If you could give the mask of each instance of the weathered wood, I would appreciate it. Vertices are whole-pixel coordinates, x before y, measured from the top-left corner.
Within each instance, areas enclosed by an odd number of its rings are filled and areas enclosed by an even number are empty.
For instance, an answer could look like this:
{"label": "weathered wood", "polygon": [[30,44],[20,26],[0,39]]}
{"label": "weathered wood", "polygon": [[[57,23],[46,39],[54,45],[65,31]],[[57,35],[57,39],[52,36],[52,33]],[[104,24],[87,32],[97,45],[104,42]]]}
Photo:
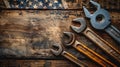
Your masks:
{"label": "weathered wood", "polygon": [[[1,50],[5,55],[10,54],[18,56],[24,56],[28,57],[36,54],[41,56],[43,55],[44,57],[49,55],[50,57],[51,55],[50,51],[49,53],[50,44],[52,44],[57,43],[61,41],[61,36],[64,31],[69,31],[69,28],[72,20],[74,17],[75,19],[76,15],[80,15],[81,14],[77,14],[79,12],[77,11],[25,11],[21,10],[23,11],[6,11],[1,12],[0,30],[1,38],[1,46],[3,49]],[[40,49],[44,49],[41,53],[41,50]],[[74,14],[74,12],[76,13],[76,14]],[[68,15],[71,14],[71,16]],[[69,19],[70,17],[71,19]],[[73,16],[72,14],[73,13]]]}
{"label": "weathered wood", "polygon": [[[0,13],[0,51],[0,58],[31,58],[50,59],[66,59],[60,56],[58,57],[55,56],[50,52],[51,44],[60,43],[61,43],[62,32],[69,31],[73,32],[70,28],[70,25],[73,24],[72,21],[74,18],[83,17],[84,17],[84,13],[82,11],[78,10],[2,10]],[[103,56],[110,60],[112,58],[110,58],[100,49],[86,37],[82,35],[79,35],[74,32],[78,40],[83,42],[90,48],[99,53]],[[104,37],[105,40],[109,42],[114,46],[118,46],[117,45],[114,40],[110,37],[104,32],[98,31],[92,28],[90,24],[89,23],[88,19],[86,19],[87,21],[87,25],[93,29],[96,33],[102,37]],[[67,48],[67,52],[68,51],[75,55],[80,59],[84,59],[83,61],[87,62],[85,63],[90,63],[91,61],[91,65],[94,64],[93,61],[90,60],[80,53],[78,53],[75,49],[71,48]],[[111,18],[111,20],[113,25],[114,25],[119,29],[120,29],[119,24],[120,26],[119,20],[120,22],[119,12],[110,12],[112,20]],[[119,50],[119,47],[115,47],[118,48]]]}
{"label": "weathered wood", "polygon": [[[64,8],[65,9],[79,9],[77,10],[2,10],[0,13],[0,59],[13,58],[27,59],[28,58],[29,60],[4,60],[0,60],[0,67],[62,67],[76,67],[78,66],[69,61],[63,57],[61,56],[56,57],[50,52],[51,44],[60,43],[61,43],[61,41],[62,33],[65,31],[69,31],[73,32],[70,28],[70,25],[73,24],[72,21],[72,19],[80,17],[84,17],[84,14],[82,10],[81,10],[83,5],[84,5],[88,8],[91,8],[89,2],[88,4],[89,0],[62,0],[62,5]],[[119,30],[120,28],[120,10],[119,12],[120,6],[120,0],[93,0],[96,1],[102,6],[102,8],[108,9],[110,11],[112,24],[116,26]],[[87,38],[85,36],[77,34],[74,32],[78,40],[84,42],[87,46],[103,56],[115,63],[114,60],[113,60],[98,47]],[[71,48],[67,48],[67,51],[75,55],[81,60],[84,62],[88,63],[90,66],[91,67],[98,67],[98,65],[92,61],[87,58],[85,56],[78,52],[74,49],[70,47]],[[117,45],[117,43],[109,36],[104,32],[99,31],[92,28],[90,24],[88,19],[86,19],[87,23],[88,26],[90,27],[99,35],[104,39],[109,42],[118,49],[120,49]],[[5,6],[4,0],[0,0],[0,8],[9,8]],[[41,59],[65,59],[63,60],[39,60]],[[30,59],[30,58],[35,59],[37,60],[30,60]]]}
{"label": "weathered wood", "polygon": [[[34,56],[36,54],[38,54],[38,56],[44,56],[44,57],[49,55],[50,57],[51,55],[51,53],[49,51],[50,45],[52,44],[61,42],[62,33],[65,31],[71,31],[70,26],[72,23],[72,19],[83,16],[83,13],[80,11],[74,10],[66,11],[58,10],[38,11],[30,10],[26,11],[22,10],[21,11],[15,10],[9,11],[11,10],[3,10],[0,15],[1,15],[0,18],[0,37],[1,41],[0,39],[1,46],[0,46],[2,49],[1,48],[1,53],[5,55],[9,54],[17,56],[27,56],[25,57]],[[119,25],[120,23],[118,22],[117,24],[117,19],[119,22],[119,13],[113,13],[115,14],[110,13],[113,15],[112,18],[113,23],[111,23],[115,25],[119,28],[120,28]],[[106,35],[104,39],[107,40],[107,39],[113,41],[111,38],[104,33],[102,32],[97,32],[101,36]],[[82,41],[87,43],[88,44],[92,44],[88,42],[90,41],[86,41],[86,40],[82,34],[81,36],[83,37],[78,37],[78,39],[82,40]],[[102,33],[104,34],[102,35],[101,33]],[[45,55],[44,54],[45,52]]]}
{"label": "weathered wood", "polygon": [[[75,64],[70,62],[71,61],[65,60],[1,60],[0,63],[0,67],[79,67]],[[99,66],[93,63],[91,66],[91,62],[87,63],[90,64],[89,67],[94,67],[92,66],[96,67],[100,67]],[[13,64],[13,62],[14,62],[14,63]]]}
{"label": "weathered wood", "polygon": [[[86,6],[87,8],[91,8],[89,5],[91,4],[89,2],[90,0],[58,0],[58,3],[60,1],[61,5],[63,8],[55,8],[55,9],[82,9],[82,7],[83,5]],[[109,9],[109,10],[118,10],[119,11],[120,8],[120,0],[116,0],[115,2],[114,0],[93,0],[99,3],[103,8],[105,8],[105,9]],[[10,8],[20,8],[18,6],[21,3],[17,2],[17,0],[14,0],[12,4],[13,5],[17,7],[10,7]],[[6,7],[5,4],[3,4],[3,2],[4,0],[0,0],[0,5],[2,8],[9,8],[9,7]],[[54,9],[54,6],[52,6],[52,8],[47,8],[45,7],[45,8],[38,7],[36,6],[35,8],[32,8],[32,9],[35,9],[38,8],[38,9]],[[29,2],[26,2],[26,4],[25,4],[27,6],[23,7],[23,9],[31,9],[30,7],[28,7]],[[46,5],[48,5],[50,3],[46,1]],[[8,0],[8,3],[10,0]],[[54,0],[51,0],[51,1],[54,1]],[[34,1],[34,0],[33,0]],[[57,1],[57,0],[56,0]],[[52,5],[52,4],[51,4]],[[21,8],[20,9],[21,9]]]}

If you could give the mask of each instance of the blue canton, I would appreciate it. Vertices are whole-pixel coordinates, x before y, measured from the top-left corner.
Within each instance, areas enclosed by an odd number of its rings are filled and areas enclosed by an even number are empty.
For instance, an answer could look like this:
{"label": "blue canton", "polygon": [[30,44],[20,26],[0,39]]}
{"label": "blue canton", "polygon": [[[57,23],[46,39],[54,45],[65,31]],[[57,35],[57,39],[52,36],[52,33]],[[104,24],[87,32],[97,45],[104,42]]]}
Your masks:
{"label": "blue canton", "polygon": [[63,9],[62,3],[61,0],[11,0],[9,1],[11,8],[17,8],[30,9]]}

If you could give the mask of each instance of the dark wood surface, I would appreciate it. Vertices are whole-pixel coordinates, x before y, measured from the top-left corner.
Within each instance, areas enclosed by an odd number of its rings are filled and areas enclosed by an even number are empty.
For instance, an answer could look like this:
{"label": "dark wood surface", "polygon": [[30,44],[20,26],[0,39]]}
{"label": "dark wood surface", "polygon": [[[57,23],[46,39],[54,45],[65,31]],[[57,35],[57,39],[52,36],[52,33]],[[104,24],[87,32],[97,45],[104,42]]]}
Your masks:
{"label": "dark wood surface", "polygon": [[[46,4],[49,4],[49,1],[53,1],[52,2],[56,1],[60,2],[62,8],[54,8],[57,9],[82,9],[82,6],[87,6],[85,7],[89,8],[91,7],[87,5],[91,4],[88,2],[91,0],[42,0],[45,1]],[[99,3],[100,3],[101,6],[106,9],[113,10],[119,10],[120,8],[120,0],[115,0],[117,1],[111,0],[93,0],[95,1]],[[11,6],[10,0],[0,0],[0,8],[14,8],[17,9],[15,8],[20,9],[22,8],[16,7],[11,7],[10,4]],[[17,6],[19,3],[19,1],[15,0],[13,2],[12,0],[12,5]],[[42,9],[55,9],[53,8],[43,8],[35,7],[35,8],[31,8],[33,9],[39,9],[37,8]],[[30,9],[32,9],[30,8],[28,7],[30,6],[26,6],[21,9]],[[27,5],[30,3],[28,2],[25,4]]]}
{"label": "dark wood surface", "polygon": [[[60,43],[61,43],[61,39],[63,32],[69,31],[73,32],[70,28],[71,23],[72,25],[72,20],[76,18],[84,16],[83,12],[78,10],[3,10],[0,15],[0,35],[1,40],[0,41],[1,45],[0,47],[3,49],[0,49],[1,51],[1,55],[13,55],[17,57],[21,57],[22,56],[27,57],[36,56],[41,57],[52,56],[49,49],[50,49],[51,45],[51,44]],[[111,37],[109,37],[106,33],[92,29],[99,34],[97,35],[104,36],[104,39],[110,41],[110,43],[116,46],[118,46],[117,45]],[[79,35],[74,32],[75,33],[78,40],[85,42],[88,46],[94,45],[93,43],[88,40],[90,39],[88,39],[82,35],[79,36]],[[119,28],[119,19],[115,18],[115,20],[114,21],[114,17],[118,17],[119,13],[114,13],[115,15],[114,15],[112,20],[113,20],[112,24]],[[92,28],[91,25],[90,26],[88,21],[88,26]],[[112,14],[114,12],[110,13]],[[118,21],[116,21],[117,19]]]}
{"label": "dark wood surface", "polygon": [[[65,59],[63,60],[0,60],[0,67],[80,67],[78,66],[70,61],[69,61]],[[90,60],[89,63],[88,63],[90,67],[94,67],[92,66],[96,67],[100,67],[97,65],[94,64],[96,63],[91,64]],[[14,62],[14,63],[13,64],[13,62]]]}
{"label": "dark wood surface", "polygon": [[[8,60],[0,60],[1,67],[2,66],[13,65],[16,63],[15,67],[19,67],[17,64],[19,65],[23,65],[21,67],[30,67],[26,65],[30,65],[32,67],[49,67],[47,66],[54,67],[58,67],[62,66],[65,67],[69,66],[72,67],[76,67],[78,66],[69,61],[63,57],[61,56],[56,57],[50,52],[51,44],[60,43],[63,45],[61,42],[61,38],[63,34],[63,32],[69,31],[74,33],[75,34],[78,41],[81,41],[86,44],[86,46],[90,48],[113,62],[115,60],[113,60],[98,47],[86,37],[80,34],[77,34],[70,29],[70,25],[73,24],[72,21],[75,18],[84,17],[84,14],[82,10],[81,9],[73,10],[72,7],[71,8],[72,10],[1,10],[0,13],[0,55],[0,59],[10,59]],[[111,16],[111,23],[116,27],[119,29],[120,29],[120,11],[117,9],[112,9],[108,8],[109,11]],[[120,49],[118,45],[109,35],[104,32],[99,31],[92,28],[89,22],[89,19],[85,18],[87,22],[87,25],[94,31],[104,39],[110,43],[114,46],[119,50]],[[71,48],[66,48],[67,51],[75,55],[80,59],[80,60],[94,66],[90,66],[93,67],[98,66],[97,64],[90,60],[85,56],[74,49],[70,47]],[[34,65],[39,65],[40,63],[40,66],[36,66]],[[102,0],[99,2],[104,2]],[[16,62],[15,63],[11,63],[14,62]],[[103,3],[101,4],[104,5]]]}
{"label": "dark wood surface", "polygon": [[[71,31],[72,32],[76,35],[77,39],[78,40],[84,42],[86,45],[87,46],[93,50],[99,53],[110,60],[112,58],[110,58],[98,47],[87,38],[85,36],[77,34],[70,29],[70,25],[73,24],[72,21],[74,18],[83,17],[84,17],[84,13],[82,11],[78,10],[2,10],[0,13],[0,40],[0,45],[1,50],[0,48],[1,55],[0,53],[1,58],[11,58],[16,59],[14,58],[21,59],[25,59],[23,58],[30,59],[28,58],[37,59],[65,59],[64,57],[60,56],[57,57],[55,56],[50,52],[51,44],[60,43],[61,43],[61,39],[63,32],[67,31]],[[90,24],[88,19],[86,19],[87,21],[88,26],[93,30],[104,39],[110,43],[114,46],[119,49],[119,47],[117,47],[117,43],[109,36],[104,32],[99,31],[92,28]],[[93,62],[80,53],[78,53],[75,49],[71,48],[67,48],[67,51],[70,52],[75,55],[79,58],[88,63],[91,62],[91,64],[94,64],[94,62]],[[119,20],[120,22],[119,13],[120,12],[110,12],[112,19],[112,24],[118,28],[119,29],[120,29],[119,24],[120,26]]]}

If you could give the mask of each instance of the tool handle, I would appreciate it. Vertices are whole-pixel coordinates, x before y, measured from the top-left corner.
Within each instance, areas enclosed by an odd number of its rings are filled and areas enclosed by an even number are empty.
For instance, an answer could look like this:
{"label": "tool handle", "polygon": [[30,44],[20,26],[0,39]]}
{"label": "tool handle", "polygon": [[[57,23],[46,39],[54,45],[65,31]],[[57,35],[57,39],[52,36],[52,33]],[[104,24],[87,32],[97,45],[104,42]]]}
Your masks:
{"label": "tool handle", "polygon": [[81,67],[88,67],[88,64],[84,63],[84,62],[79,60],[78,58],[66,51],[63,51],[61,55],[73,62],[80,66]]}
{"label": "tool handle", "polygon": [[113,39],[117,41],[120,46],[120,30],[117,29],[117,28],[112,25],[110,25],[110,26],[105,29],[105,30]]}
{"label": "tool handle", "polygon": [[82,53],[91,59],[99,64],[103,67],[110,67],[108,66],[116,67],[116,65],[112,63],[97,53],[89,48],[85,46],[86,45],[80,42],[76,41],[74,45],[72,46],[75,48],[80,52]]}
{"label": "tool handle", "polygon": [[120,52],[110,44],[106,41],[103,39],[93,31],[89,28],[85,28],[87,29],[83,32],[83,34],[96,44],[98,46],[111,56],[115,59],[120,63]]}

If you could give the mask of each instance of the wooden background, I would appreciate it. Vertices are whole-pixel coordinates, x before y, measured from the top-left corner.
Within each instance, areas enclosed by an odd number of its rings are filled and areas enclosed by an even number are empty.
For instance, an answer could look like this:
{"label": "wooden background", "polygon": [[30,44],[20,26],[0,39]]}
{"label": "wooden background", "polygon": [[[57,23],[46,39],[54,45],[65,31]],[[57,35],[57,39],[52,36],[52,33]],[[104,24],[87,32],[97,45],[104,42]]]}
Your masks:
{"label": "wooden background", "polygon": [[[84,42],[87,46],[95,51],[113,62],[115,61],[113,60],[98,47],[87,38],[84,36],[80,34],[77,34],[70,29],[70,25],[73,24],[72,21],[75,18],[84,17],[84,13],[80,7],[80,9],[74,6],[75,7],[68,7],[68,9],[60,10],[22,10],[24,9],[16,10],[7,9],[6,10],[5,5],[1,5],[2,9],[0,12],[0,54],[0,58],[5,60],[0,60],[1,66],[11,66],[15,64],[15,63],[11,63],[14,61],[15,62],[16,61],[16,67],[19,67],[19,65],[23,65],[20,67],[29,67],[29,65],[32,67],[49,67],[47,66],[54,67],[58,67],[63,65],[63,67],[67,67],[68,66],[73,67],[77,66],[73,63],[72,63],[63,57],[61,56],[57,57],[55,56],[50,52],[51,44],[60,43],[61,43],[61,38],[63,34],[63,32],[70,31],[76,34],[77,40]],[[107,4],[106,8],[104,5],[102,0],[98,2],[102,3],[101,4],[103,8],[104,6],[110,13],[111,17],[111,21],[113,25],[119,29],[120,29],[120,12],[119,7],[114,6],[110,4],[111,5]],[[119,50],[118,44],[109,36],[104,32],[99,31],[92,28],[89,22],[89,19],[85,18],[87,22],[87,25],[99,35],[103,37],[104,35],[104,39],[109,42]],[[96,66],[98,67],[98,65],[92,61],[90,60],[80,53],[78,53],[75,49],[71,48],[67,48],[67,51],[70,52],[75,55],[81,60],[83,60],[83,62],[85,62],[95,67]],[[83,3],[83,1],[80,2],[76,0],[76,3],[73,4]],[[6,60],[4,59],[13,59],[11,60]],[[107,6],[110,6],[112,6],[108,8]],[[36,65],[41,65],[39,66],[34,66]],[[18,59],[23,59],[21,60],[17,60]],[[88,8],[92,8],[90,7],[88,6]],[[108,2],[108,0],[105,1]],[[119,5],[120,4],[116,5],[119,6]],[[68,4],[70,3],[69,1]],[[29,60],[24,60],[27,59]]]}

